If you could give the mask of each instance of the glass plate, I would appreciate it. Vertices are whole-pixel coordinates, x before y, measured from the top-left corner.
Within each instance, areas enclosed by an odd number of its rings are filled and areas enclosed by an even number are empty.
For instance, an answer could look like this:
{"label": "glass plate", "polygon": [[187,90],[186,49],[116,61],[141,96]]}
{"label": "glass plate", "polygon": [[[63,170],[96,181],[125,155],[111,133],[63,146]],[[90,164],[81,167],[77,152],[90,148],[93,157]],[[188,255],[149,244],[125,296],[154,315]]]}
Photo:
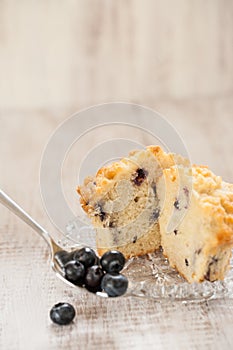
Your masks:
{"label": "glass plate", "polygon": [[127,294],[130,295],[147,298],[152,298],[156,300],[175,300],[190,301],[212,299],[216,299],[224,297],[233,298],[233,259],[231,259],[231,265],[230,270],[224,280],[222,281],[211,282],[207,281],[200,283],[196,283],[190,284],[173,269],[169,265],[168,260],[163,256],[162,251],[161,251],[141,257],[133,258],[129,260],[123,272],[129,278],[129,286]]}
{"label": "glass plate", "polygon": [[[128,278],[129,282],[128,290],[125,296],[133,296],[145,298],[150,298],[159,301],[167,300],[194,301],[198,301],[210,299],[227,298],[233,298],[233,258],[231,259],[229,271],[224,280],[212,282],[207,281],[200,283],[196,283],[190,284],[174,269],[169,266],[169,261],[163,256],[162,249],[154,253],[145,255],[141,257],[135,257],[128,260],[122,272]],[[82,247],[83,244],[78,245],[73,243],[77,242],[77,229],[70,227],[68,231],[67,237],[57,242],[66,249],[71,247],[76,249]],[[93,232],[95,231],[89,225],[84,232],[86,240],[93,249],[94,247]],[[106,298],[106,293],[96,293]],[[72,245],[72,235],[74,239]]]}

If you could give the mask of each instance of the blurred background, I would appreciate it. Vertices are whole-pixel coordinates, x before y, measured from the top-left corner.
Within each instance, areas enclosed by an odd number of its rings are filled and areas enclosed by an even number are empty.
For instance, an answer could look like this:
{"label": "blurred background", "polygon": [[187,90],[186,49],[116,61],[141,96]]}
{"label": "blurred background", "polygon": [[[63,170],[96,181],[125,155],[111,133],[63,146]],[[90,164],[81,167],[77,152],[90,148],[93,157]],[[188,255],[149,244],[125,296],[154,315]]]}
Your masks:
{"label": "blurred background", "polygon": [[223,175],[226,180],[233,181],[233,172],[231,163],[233,116],[233,0],[68,0],[64,1],[46,0],[0,0],[0,147],[1,157],[0,182],[5,189],[13,192],[23,191],[26,187],[32,190],[38,189],[40,162],[45,145],[56,127],[70,115],[86,107],[106,102],[117,101],[133,102],[153,108],[166,117],[176,128],[186,143],[193,162],[207,164],[217,173]]}

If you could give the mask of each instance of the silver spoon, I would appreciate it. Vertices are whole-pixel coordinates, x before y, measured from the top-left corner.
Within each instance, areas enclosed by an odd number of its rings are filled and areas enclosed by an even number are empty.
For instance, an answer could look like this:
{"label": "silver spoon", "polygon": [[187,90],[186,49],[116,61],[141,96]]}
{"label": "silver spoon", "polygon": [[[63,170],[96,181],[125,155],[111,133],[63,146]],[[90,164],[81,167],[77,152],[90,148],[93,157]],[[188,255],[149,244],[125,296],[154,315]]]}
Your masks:
{"label": "silver spoon", "polygon": [[14,201],[3,191],[0,188],[0,203],[2,204],[21,219],[27,224],[31,227],[45,240],[48,245],[50,249],[51,261],[51,265],[53,269],[59,278],[61,278],[63,281],[71,286],[76,287],[76,286],[67,280],[65,279],[63,270],[62,269],[55,257],[55,254],[60,251],[64,250],[64,248],[60,247],[51,237],[49,233],[40,225],[28,214]]}
{"label": "silver spoon", "polygon": [[[61,251],[65,250],[55,242],[52,238],[47,230],[46,230],[39,224],[26,212],[11,198],[3,191],[0,188],[0,203],[2,204],[21,219],[27,224],[31,227],[45,240],[49,247],[51,259],[50,263],[54,271],[59,278],[64,282],[70,286],[79,288],[77,289],[88,292],[86,289],[76,285],[69,281],[65,278],[65,274],[62,268],[62,262],[59,263],[59,258],[55,254]],[[97,292],[96,295],[103,297],[108,297],[107,293],[103,292]],[[70,248],[68,253],[73,251],[78,248],[77,247]],[[128,292],[127,295],[131,295]],[[129,260],[126,265],[128,265]]]}

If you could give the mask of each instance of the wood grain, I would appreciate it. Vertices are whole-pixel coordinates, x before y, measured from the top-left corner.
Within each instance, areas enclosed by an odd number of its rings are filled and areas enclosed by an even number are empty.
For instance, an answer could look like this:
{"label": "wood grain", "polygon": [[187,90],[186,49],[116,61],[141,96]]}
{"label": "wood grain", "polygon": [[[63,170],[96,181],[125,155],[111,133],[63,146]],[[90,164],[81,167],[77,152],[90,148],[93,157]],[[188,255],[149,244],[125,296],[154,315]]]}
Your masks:
{"label": "wood grain", "polygon": [[[55,277],[49,266],[49,260],[47,248],[43,241],[29,228],[5,208],[0,207],[1,215],[0,233],[1,237],[0,254],[1,277],[0,330],[0,349],[55,349],[59,347],[70,349],[96,348],[105,349],[141,349],[146,346],[152,349],[219,349],[228,349],[232,348],[231,326],[233,322],[233,300],[221,300],[204,303],[173,303],[169,302],[160,304],[150,300],[140,300],[132,298],[122,298],[111,300],[101,299],[91,295],[82,295],[67,287]],[[2,160],[0,173],[2,186],[34,217],[53,233],[54,228],[48,219],[42,207],[39,190],[38,177],[40,159],[46,140],[59,121],[64,118],[61,112],[58,119],[48,118],[48,114],[43,112],[25,113],[1,114],[1,125],[5,131],[1,133],[0,147]],[[231,132],[233,123],[230,115],[233,110],[233,104],[226,99],[217,102],[213,101],[203,103],[161,104],[172,118],[170,119],[185,135],[191,155],[196,160],[204,159],[231,180],[233,175],[229,164],[232,146]],[[61,328],[52,325],[48,317],[49,310],[53,304],[62,300],[69,301],[77,307],[77,317],[73,325]],[[211,122],[206,113],[207,109],[211,111],[212,117]],[[221,108],[221,119],[216,115]],[[204,135],[208,127],[208,140]],[[189,119],[179,117],[189,114]],[[222,131],[221,143],[218,137]]]}
{"label": "wood grain", "polygon": [[[160,112],[178,131],[186,144],[193,162],[207,164],[227,181],[233,182],[232,154],[233,106],[233,2],[229,0],[186,1],[120,0],[85,0],[58,2],[53,0],[29,1],[0,1],[0,186],[51,232],[56,231],[46,214],[41,201],[39,181],[40,162],[45,145],[57,126],[74,112],[97,103],[122,100],[143,104]],[[46,245],[35,233],[6,209],[0,205],[0,268],[1,272],[0,305],[0,349],[7,350],[103,349],[107,350],[122,349],[229,349],[233,348],[232,332],[233,316],[233,299],[193,303],[168,302],[163,303],[133,298],[100,299],[90,294],[82,294],[64,285],[54,274],[49,266],[49,256]],[[50,309],[57,301],[68,301],[76,306],[77,316],[73,324],[66,327],[57,327],[51,324],[48,315]]]}

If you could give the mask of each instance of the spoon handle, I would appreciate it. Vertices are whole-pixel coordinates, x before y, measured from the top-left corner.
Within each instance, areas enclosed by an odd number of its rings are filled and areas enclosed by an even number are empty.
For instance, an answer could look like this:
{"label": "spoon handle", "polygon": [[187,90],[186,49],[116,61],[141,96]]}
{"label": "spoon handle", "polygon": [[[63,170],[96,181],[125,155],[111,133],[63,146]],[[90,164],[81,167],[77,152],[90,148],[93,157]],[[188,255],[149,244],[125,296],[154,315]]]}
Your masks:
{"label": "spoon handle", "polygon": [[0,188],[0,203],[4,205],[6,207],[21,219],[27,224],[33,228],[40,236],[44,238],[44,239],[50,247],[51,245],[51,239],[48,232],[40,225],[28,214],[15,202],[3,191]]}

